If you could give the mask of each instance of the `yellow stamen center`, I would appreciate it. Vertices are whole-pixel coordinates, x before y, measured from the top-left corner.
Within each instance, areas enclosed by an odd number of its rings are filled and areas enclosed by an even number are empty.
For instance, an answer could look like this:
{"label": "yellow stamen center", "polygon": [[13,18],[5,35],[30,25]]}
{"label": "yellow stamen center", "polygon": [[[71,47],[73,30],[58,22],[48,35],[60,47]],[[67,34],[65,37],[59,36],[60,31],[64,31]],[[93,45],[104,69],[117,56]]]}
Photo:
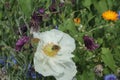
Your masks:
{"label": "yellow stamen center", "polygon": [[43,47],[43,49],[44,53],[48,56],[53,57],[57,54],[60,49],[60,46],[56,45],[52,43],[49,43]]}

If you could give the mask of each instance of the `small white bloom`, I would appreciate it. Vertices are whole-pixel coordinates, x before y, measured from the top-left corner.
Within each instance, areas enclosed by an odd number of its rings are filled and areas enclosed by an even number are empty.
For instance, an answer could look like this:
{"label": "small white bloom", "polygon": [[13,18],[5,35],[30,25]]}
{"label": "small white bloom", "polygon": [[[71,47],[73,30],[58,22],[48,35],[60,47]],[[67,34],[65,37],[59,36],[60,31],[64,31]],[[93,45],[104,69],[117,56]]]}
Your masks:
{"label": "small white bloom", "polygon": [[64,0],[60,0],[61,3],[64,3],[66,1]]}
{"label": "small white bloom", "polygon": [[72,54],[70,54],[74,51],[75,47],[75,43],[74,39],[67,34],[55,29],[52,30],[40,33],[33,33],[34,37],[34,38],[38,38],[40,39],[40,43],[39,41],[38,46],[36,52],[34,56],[34,63],[35,69],[36,71],[44,76],[53,76],[57,79],[55,80],[72,80],[74,76],[75,76],[77,72],[75,64],[72,60],[72,56],[73,57],[75,56]]}
{"label": "small white bloom", "polygon": [[83,25],[80,24],[78,28],[79,32],[83,27]]}

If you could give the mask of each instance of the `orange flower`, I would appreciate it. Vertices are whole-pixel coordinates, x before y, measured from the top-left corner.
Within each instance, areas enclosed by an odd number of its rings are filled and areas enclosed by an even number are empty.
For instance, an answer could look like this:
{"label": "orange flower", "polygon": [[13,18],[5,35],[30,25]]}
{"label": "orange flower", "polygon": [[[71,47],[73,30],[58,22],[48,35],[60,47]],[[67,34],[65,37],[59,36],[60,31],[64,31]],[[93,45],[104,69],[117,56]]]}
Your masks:
{"label": "orange flower", "polygon": [[109,10],[107,11],[105,11],[102,15],[102,17],[106,20],[116,21],[118,18],[118,14],[116,12]]}
{"label": "orange flower", "polygon": [[74,18],[74,22],[77,24],[80,24],[80,18]]}

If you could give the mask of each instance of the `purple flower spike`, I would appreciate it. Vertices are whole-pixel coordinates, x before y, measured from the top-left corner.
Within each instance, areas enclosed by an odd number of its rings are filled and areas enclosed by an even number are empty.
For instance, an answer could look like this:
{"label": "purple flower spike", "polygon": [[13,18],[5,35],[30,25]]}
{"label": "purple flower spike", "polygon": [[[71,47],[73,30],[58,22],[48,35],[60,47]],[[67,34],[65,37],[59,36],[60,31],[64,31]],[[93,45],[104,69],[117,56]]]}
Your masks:
{"label": "purple flower spike", "polygon": [[44,14],[45,11],[44,8],[41,8],[37,11],[41,14]]}
{"label": "purple flower spike", "polygon": [[98,44],[95,43],[93,38],[87,37],[89,36],[84,36],[83,39],[84,39],[85,47],[89,50],[94,50],[99,47]]}
{"label": "purple flower spike", "polygon": [[104,80],[117,80],[117,77],[113,74],[108,74],[110,75],[106,75],[104,78]]}
{"label": "purple flower spike", "polygon": [[20,51],[24,44],[28,42],[29,38],[30,37],[24,36],[18,40],[16,44],[16,48],[15,46],[16,51]]}

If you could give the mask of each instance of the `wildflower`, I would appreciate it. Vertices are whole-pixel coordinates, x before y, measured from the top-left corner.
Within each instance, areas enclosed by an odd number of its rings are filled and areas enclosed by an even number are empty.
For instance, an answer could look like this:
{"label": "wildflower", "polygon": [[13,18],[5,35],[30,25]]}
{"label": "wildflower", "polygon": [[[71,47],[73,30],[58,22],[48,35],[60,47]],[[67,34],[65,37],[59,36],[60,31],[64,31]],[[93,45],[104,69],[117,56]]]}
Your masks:
{"label": "wildflower", "polygon": [[74,23],[76,24],[80,24],[80,18],[74,18]]}
{"label": "wildflower", "polygon": [[52,4],[50,5],[49,9],[52,13],[56,13],[57,11],[57,9],[56,0],[52,0]]}
{"label": "wildflower", "polygon": [[8,61],[11,61],[7,63],[8,67],[11,67],[15,69],[18,69],[17,59],[16,61],[15,56],[11,55],[12,56],[8,57]]}
{"label": "wildflower", "polygon": [[52,4],[49,8],[51,12],[57,12],[57,9],[55,4]]}
{"label": "wildflower", "polygon": [[104,79],[105,80],[117,80],[117,77],[113,74],[109,74],[105,76]]}
{"label": "wildflower", "polygon": [[65,4],[63,3],[59,3],[59,7],[62,8],[60,7],[64,7]]}
{"label": "wildflower", "polygon": [[39,74],[35,72],[35,71],[34,67],[30,64],[28,66],[28,70],[26,76],[27,78],[31,78],[36,79],[37,77],[42,78],[42,75]]}
{"label": "wildflower", "polygon": [[58,29],[58,26],[56,24],[55,29],[59,30]]}
{"label": "wildflower", "polygon": [[30,25],[31,29],[31,33],[33,33],[35,30],[35,32],[39,30],[39,25],[41,24],[42,20],[42,15],[41,17],[38,13],[34,12],[31,18]]}
{"label": "wildflower", "polygon": [[26,42],[27,43],[29,41],[29,37],[25,36],[23,36],[23,37],[19,39],[16,43],[15,49],[17,50],[15,51],[20,51]]}
{"label": "wildflower", "polygon": [[60,0],[60,3],[64,3],[66,1],[64,0]]}
{"label": "wildflower", "polygon": [[120,10],[118,13],[118,17],[120,20]]}
{"label": "wildflower", "polygon": [[0,57],[0,63],[3,67],[5,65],[6,61],[6,57]]}
{"label": "wildflower", "polygon": [[55,29],[52,30],[40,33],[35,33],[33,34],[35,38],[39,38],[41,40],[38,44],[38,46],[34,56],[34,61],[35,71],[36,71],[44,76],[53,76],[58,80],[72,80],[72,79],[75,75],[77,71],[76,72],[76,67],[74,62],[73,62],[71,58],[74,57],[71,53],[74,51],[75,47],[75,43],[74,39],[67,34]]}
{"label": "wildflower", "polygon": [[100,64],[99,64],[94,67],[94,71],[97,76],[102,77],[103,76],[102,71],[103,73],[103,66]]}
{"label": "wildflower", "polygon": [[28,66],[27,76],[28,78],[32,78],[35,79],[36,78],[36,74],[34,69],[31,65],[30,63]]}
{"label": "wildflower", "polygon": [[14,56],[10,56],[10,60],[13,64],[17,64],[17,61]]}
{"label": "wildflower", "polygon": [[41,8],[37,11],[41,14],[44,14],[45,12],[44,8]]}
{"label": "wildflower", "polygon": [[118,14],[116,12],[109,10],[107,11],[105,11],[102,15],[102,17],[106,20],[116,21],[118,18]]}
{"label": "wildflower", "polygon": [[83,39],[84,39],[85,47],[89,50],[94,50],[99,47],[98,44],[95,43],[93,38],[87,37],[89,36],[84,36]]}

